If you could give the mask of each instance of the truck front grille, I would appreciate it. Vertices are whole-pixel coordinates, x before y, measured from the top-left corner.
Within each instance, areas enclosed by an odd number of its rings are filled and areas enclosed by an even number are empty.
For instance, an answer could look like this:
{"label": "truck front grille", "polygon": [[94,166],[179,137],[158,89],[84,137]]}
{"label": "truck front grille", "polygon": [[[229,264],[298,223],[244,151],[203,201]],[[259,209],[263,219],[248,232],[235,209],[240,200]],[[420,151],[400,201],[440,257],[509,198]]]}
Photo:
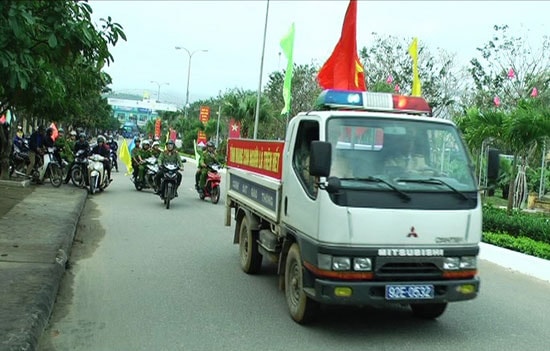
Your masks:
{"label": "truck front grille", "polygon": [[375,270],[375,280],[413,280],[436,279],[440,279],[442,274],[441,270],[433,263],[429,262],[386,262]]}

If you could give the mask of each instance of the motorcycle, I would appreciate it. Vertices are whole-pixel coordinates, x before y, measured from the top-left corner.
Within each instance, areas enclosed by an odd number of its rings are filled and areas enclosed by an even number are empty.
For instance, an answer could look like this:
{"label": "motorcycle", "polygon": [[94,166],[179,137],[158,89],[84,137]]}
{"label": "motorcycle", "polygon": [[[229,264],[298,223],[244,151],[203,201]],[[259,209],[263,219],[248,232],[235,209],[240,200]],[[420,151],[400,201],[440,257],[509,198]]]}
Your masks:
{"label": "motorcycle", "polygon": [[26,169],[30,163],[28,143],[28,139],[24,139],[22,147],[17,146],[19,145],[14,144],[9,159],[9,177],[17,176],[24,177],[26,176]]}
{"label": "motorcycle", "polygon": [[157,163],[157,157],[152,156],[145,159],[145,168],[144,177],[143,181],[139,181],[138,179],[133,177],[132,180],[134,183],[136,190],[140,191],[143,189],[152,188],[156,193],[157,189],[154,179],[159,170],[159,167]]}
{"label": "motorcycle", "polygon": [[118,171],[118,167],[117,156],[116,151],[111,148],[110,151],[110,158],[112,166],[112,168],[116,170],[117,173]]}
{"label": "motorcycle", "polygon": [[94,194],[99,191],[103,191],[109,184],[109,180],[103,163],[106,159],[106,158],[98,154],[94,154],[88,157],[88,165],[89,193],[93,195]]}
{"label": "motorcycle", "polygon": [[218,173],[221,167],[218,163],[208,166],[207,178],[204,189],[198,189],[198,193],[201,200],[203,200],[208,197],[210,197],[212,203],[216,205],[219,201],[220,195],[220,189],[221,175]]}
{"label": "motorcycle", "polygon": [[61,186],[63,179],[63,173],[60,165],[55,155],[56,147],[48,147],[45,152],[42,159],[41,165],[37,165],[33,170],[31,176],[32,181],[38,184],[44,183],[44,179],[49,178],[52,186],[57,187]]}
{"label": "motorcycle", "polygon": [[177,182],[177,175],[180,168],[177,164],[168,163],[163,165],[162,166],[163,176],[161,179],[160,192],[160,196],[166,206],[166,209],[169,209],[171,200],[176,196]]}
{"label": "motorcycle", "polygon": [[85,150],[81,149],[77,151],[75,156],[74,163],[69,171],[71,181],[75,186],[80,187],[84,187],[85,183],[85,177],[87,174],[87,163],[88,165],[87,153]]}

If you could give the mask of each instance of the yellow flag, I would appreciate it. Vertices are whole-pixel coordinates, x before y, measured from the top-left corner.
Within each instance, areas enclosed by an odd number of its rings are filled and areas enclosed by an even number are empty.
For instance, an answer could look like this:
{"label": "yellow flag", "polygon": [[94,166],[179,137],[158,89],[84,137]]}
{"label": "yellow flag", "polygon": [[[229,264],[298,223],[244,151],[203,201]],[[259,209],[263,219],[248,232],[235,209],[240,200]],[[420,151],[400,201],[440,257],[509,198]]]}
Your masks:
{"label": "yellow flag", "polygon": [[413,64],[413,75],[412,92],[412,96],[421,96],[421,83],[419,78],[418,67],[418,38],[415,37],[410,45],[408,49],[409,54],[412,58]]}
{"label": "yellow flag", "polygon": [[123,141],[119,151],[119,157],[123,162],[126,165],[127,171],[125,175],[129,175],[132,174],[133,170],[131,161],[131,157],[128,146],[125,138]]}

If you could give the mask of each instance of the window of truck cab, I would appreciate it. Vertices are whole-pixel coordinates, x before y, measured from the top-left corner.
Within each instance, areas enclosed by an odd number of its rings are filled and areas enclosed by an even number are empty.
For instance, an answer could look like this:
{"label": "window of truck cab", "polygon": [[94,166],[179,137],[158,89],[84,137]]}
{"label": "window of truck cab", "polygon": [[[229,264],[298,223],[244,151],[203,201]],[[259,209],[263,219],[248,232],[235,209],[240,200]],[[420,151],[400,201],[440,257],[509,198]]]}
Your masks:
{"label": "window of truck cab", "polygon": [[297,128],[296,135],[296,141],[293,148],[292,165],[303,188],[309,197],[316,198],[317,190],[315,183],[315,178],[309,174],[309,163],[311,147],[311,142],[315,140],[319,140],[319,122],[312,120],[302,120]]}
{"label": "window of truck cab", "polygon": [[331,175],[341,178],[342,186],[363,188],[380,187],[377,183],[360,181],[360,179],[372,177],[383,179],[407,190],[438,191],[449,191],[435,182],[431,183],[422,181],[437,179],[446,183],[460,191],[477,191],[473,168],[468,152],[458,131],[452,124],[432,122],[421,119],[362,117],[355,116],[345,117],[337,116],[327,120],[327,139],[332,145]]}

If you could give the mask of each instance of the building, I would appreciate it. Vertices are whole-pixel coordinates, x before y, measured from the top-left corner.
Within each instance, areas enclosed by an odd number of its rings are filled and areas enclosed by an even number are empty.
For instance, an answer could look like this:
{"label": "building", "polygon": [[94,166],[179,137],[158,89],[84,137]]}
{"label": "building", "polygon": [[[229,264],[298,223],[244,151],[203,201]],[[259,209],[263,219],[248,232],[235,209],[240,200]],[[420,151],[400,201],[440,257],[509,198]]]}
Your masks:
{"label": "building", "polygon": [[135,122],[139,127],[143,127],[150,120],[158,118],[158,112],[163,111],[168,111],[175,112],[178,110],[176,104],[162,103],[149,99],[139,99],[123,98],[107,97],[108,103],[111,107],[113,112],[113,116],[118,119],[122,126],[126,122]]}

